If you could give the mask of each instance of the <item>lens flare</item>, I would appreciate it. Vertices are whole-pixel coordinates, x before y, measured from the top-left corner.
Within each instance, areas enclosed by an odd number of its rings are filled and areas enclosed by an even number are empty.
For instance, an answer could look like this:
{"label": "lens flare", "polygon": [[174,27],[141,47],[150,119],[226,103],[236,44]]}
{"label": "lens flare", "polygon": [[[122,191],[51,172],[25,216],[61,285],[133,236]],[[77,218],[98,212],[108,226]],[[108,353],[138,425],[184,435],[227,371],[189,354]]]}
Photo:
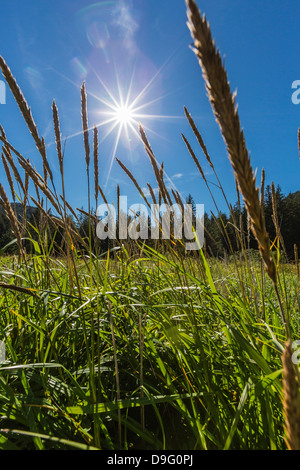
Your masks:
{"label": "lens flare", "polygon": [[134,119],[133,114],[130,108],[124,105],[116,108],[115,114],[116,118],[120,124],[125,125],[130,124],[133,120]]}

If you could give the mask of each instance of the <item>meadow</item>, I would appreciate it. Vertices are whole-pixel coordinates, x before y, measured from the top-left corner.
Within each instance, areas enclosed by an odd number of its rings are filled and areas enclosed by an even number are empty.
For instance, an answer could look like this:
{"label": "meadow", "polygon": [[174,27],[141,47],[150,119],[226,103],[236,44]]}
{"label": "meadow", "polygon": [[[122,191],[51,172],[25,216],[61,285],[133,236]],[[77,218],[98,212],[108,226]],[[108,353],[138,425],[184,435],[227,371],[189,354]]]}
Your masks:
{"label": "meadow", "polygon": [[[14,241],[0,250],[0,339],[5,343],[6,359],[0,365],[0,450],[94,449],[209,450],[269,450],[300,449],[299,372],[293,357],[292,342],[299,338],[299,267],[296,249],[294,261],[287,261],[283,255],[284,246],[276,219],[276,203],[273,218],[277,233],[276,243],[271,243],[265,225],[261,196],[264,192],[264,172],[258,189],[225,69],[206,20],[200,13],[193,0],[187,0],[189,26],[213,111],[220,127],[235,175],[238,193],[243,200],[248,214],[248,224],[244,228],[240,220],[236,220],[235,235],[240,249],[223,258],[212,257],[204,247],[187,254],[178,240],[161,240],[152,245],[139,240],[115,241],[105,250],[94,241],[95,215],[87,211],[87,234],[78,231],[78,212],[67,203],[64,190],[64,155],[57,107],[53,101],[53,121],[61,181],[55,181],[48,162],[45,141],[39,134],[28,104],[4,59],[0,56],[0,66],[3,75],[14,96],[43,161],[43,176],[7,139],[2,126],[0,137],[6,174],[11,191],[23,205],[24,217],[17,217],[4,187],[0,185],[1,202],[14,234]],[[98,183],[98,129],[94,128],[92,134],[93,148],[90,148],[86,89],[83,83],[81,90],[82,131],[87,173],[87,198],[90,206],[91,193],[90,168],[93,159],[95,197],[107,201]],[[144,130],[140,127],[140,136],[153,167],[162,200],[182,204],[179,193],[169,192]],[[186,116],[201,150],[217,177],[217,171],[191,115],[185,108]],[[35,204],[39,215],[35,223],[26,220],[26,207],[29,202]],[[205,178],[201,165],[187,139],[183,136],[187,148],[199,171],[199,178]],[[134,175],[119,162],[145,202],[149,203]],[[248,244],[250,229],[258,244],[258,250],[250,250]],[[29,194],[29,182],[33,183],[36,195]],[[7,256],[7,250],[12,247],[15,252]],[[219,227],[226,234],[227,227]]]}

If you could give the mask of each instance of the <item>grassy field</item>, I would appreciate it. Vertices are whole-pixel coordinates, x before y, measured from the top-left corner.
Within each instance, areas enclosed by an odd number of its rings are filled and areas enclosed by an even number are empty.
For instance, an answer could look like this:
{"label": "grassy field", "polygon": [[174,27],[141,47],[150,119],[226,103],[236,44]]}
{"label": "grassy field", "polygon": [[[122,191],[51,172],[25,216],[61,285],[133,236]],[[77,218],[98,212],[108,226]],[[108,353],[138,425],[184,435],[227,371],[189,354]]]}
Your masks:
{"label": "grassy field", "polygon": [[[71,294],[69,274],[65,260],[51,259],[40,252],[28,259],[26,268],[6,257],[1,262],[1,280],[21,291],[5,288],[1,297],[1,333],[5,340],[8,362],[1,367],[0,386],[1,427],[5,429],[0,440],[2,448],[34,448],[38,449],[94,446],[103,449],[284,449],[281,358],[285,334],[271,284],[261,278],[261,263],[252,267],[253,281],[249,281],[245,262],[241,263],[238,272],[233,262],[210,260],[211,267],[201,259],[188,261],[146,250],[142,259],[131,259],[126,252],[118,253],[122,259],[93,259],[90,263],[78,258],[77,265],[81,296],[75,287]],[[298,332],[298,276],[282,267],[283,299],[290,313],[290,323]]]}
{"label": "grassy field", "polygon": [[[0,185],[1,202],[14,231],[17,254],[8,256],[4,246],[1,251],[0,274],[0,339],[5,343],[6,359],[0,366],[0,449],[171,449],[182,450],[223,449],[246,450],[299,448],[298,368],[291,360],[291,342],[299,337],[299,268],[297,264],[284,262],[278,233],[278,243],[272,246],[265,229],[262,204],[245,144],[233,98],[227,85],[226,73],[211,38],[209,29],[193,1],[188,0],[189,23],[213,108],[227,147],[239,190],[243,197],[259,251],[247,250],[247,228],[235,230],[242,250],[223,259],[209,257],[204,248],[187,256],[170,241],[165,241],[153,248],[136,241],[100,254],[92,249],[93,215],[87,238],[80,235],[70,217],[76,215],[65,199],[62,149],[57,108],[53,102],[53,119],[61,173],[62,197],[58,197],[47,159],[44,140],[40,138],[27,103],[4,60],[0,58],[1,70],[18,104],[43,160],[44,176],[39,175],[27,159],[8,142],[3,128],[0,137],[8,170],[6,174],[24,206],[29,199],[28,181],[34,182],[37,195],[34,199],[42,217],[36,227],[17,219],[4,188]],[[152,164],[162,196],[170,197],[144,131],[140,127],[140,135]],[[85,85],[81,88],[83,133],[88,176],[90,160]],[[54,252],[53,227],[64,229],[64,248]],[[187,117],[210,166],[215,170],[198,130],[187,111]],[[57,216],[52,219],[41,201],[39,194],[56,210]],[[98,164],[97,130],[94,128],[94,165]],[[186,141],[201,175],[205,179],[200,164]],[[140,189],[132,174],[124,168],[136,187]],[[19,167],[25,170],[25,181],[20,176]]]}

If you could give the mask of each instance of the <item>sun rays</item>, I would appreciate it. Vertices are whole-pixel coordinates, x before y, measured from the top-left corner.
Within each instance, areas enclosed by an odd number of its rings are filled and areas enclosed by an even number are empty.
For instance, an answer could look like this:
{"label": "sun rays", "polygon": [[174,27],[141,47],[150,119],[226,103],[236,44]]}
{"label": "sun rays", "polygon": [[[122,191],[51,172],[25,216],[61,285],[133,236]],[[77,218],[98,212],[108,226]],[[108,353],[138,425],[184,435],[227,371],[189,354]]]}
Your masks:
{"label": "sun rays", "polygon": [[107,172],[105,186],[107,186],[111,173],[113,164],[121,141],[127,148],[130,152],[142,141],[138,129],[140,124],[149,132],[157,137],[164,139],[154,130],[155,126],[151,125],[150,121],[166,120],[182,118],[182,116],[173,116],[163,115],[157,112],[157,103],[163,99],[165,95],[153,97],[153,92],[151,89],[159,77],[165,64],[139,89],[137,81],[135,81],[135,66],[133,69],[130,81],[128,87],[124,86],[119,77],[116,71],[115,78],[117,92],[113,93],[113,87],[108,87],[101,78],[97,72],[93,70],[104,93],[98,94],[93,93],[93,97],[97,99],[101,104],[100,109],[97,113],[100,117],[96,126],[106,128],[102,135],[102,142],[110,136],[113,140],[112,150],[109,162],[109,167]]}
{"label": "sun rays", "polygon": [[[134,152],[137,159],[137,147],[141,144],[141,155],[143,155],[143,144],[138,130],[141,124],[145,131],[160,140],[169,140],[158,131],[158,122],[165,123],[172,120],[184,119],[184,115],[169,115],[161,111],[165,105],[162,103],[165,99],[179,90],[162,91],[161,80],[163,76],[163,71],[172,58],[173,54],[157,69],[152,65],[152,73],[148,70],[145,63],[141,62],[136,58],[128,67],[131,71],[129,76],[123,66],[119,71],[115,62],[109,74],[101,72],[94,61],[86,60],[87,75],[85,78],[89,112],[89,126],[88,131],[92,131],[95,125],[99,130],[99,146],[109,139],[106,162],[105,178],[102,189],[106,190],[110,178],[115,158],[119,156],[126,159],[132,159]],[[77,88],[81,88],[79,83],[58,71],[53,70],[59,75]],[[66,141],[82,135],[82,129],[67,136]],[[143,70],[143,79],[141,80],[141,70]],[[164,177],[168,178],[166,172]]]}

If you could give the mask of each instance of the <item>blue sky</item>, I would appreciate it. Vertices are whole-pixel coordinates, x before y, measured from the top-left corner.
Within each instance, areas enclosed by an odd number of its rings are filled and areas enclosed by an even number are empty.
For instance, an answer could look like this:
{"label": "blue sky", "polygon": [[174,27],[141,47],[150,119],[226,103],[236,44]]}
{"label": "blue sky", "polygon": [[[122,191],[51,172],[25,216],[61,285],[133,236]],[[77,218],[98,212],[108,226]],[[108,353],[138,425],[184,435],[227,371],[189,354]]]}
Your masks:
{"label": "blue sky", "polygon": [[[149,183],[156,189],[155,180],[148,157],[134,130],[129,129],[128,136],[123,128],[118,142],[118,124],[111,130],[116,121],[103,125],[111,116],[105,113],[113,111],[108,105],[120,102],[120,94],[126,99],[130,88],[129,104],[136,99],[137,119],[144,127],[158,162],[164,162],[165,174],[184,197],[191,193],[198,204],[205,204],[205,211],[215,210],[212,200],[182,140],[181,131],[188,138],[203,167],[209,181],[215,181],[184,116],[184,105],[188,108],[198,126],[229,200],[234,203],[236,199],[234,179],[222,138],[208,101],[200,68],[189,46],[191,39],[186,23],[186,10],[184,0],[123,0],[98,2],[78,0],[1,0],[0,52],[10,67],[30,106],[40,134],[45,137],[49,162],[59,186],[60,178],[54,138],[51,105],[54,98],[59,110],[62,137],[67,138],[64,162],[67,200],[75,207],[87,207],[84,151],[80,110],[80,86],[85,79],[88,96],[89,126],[99,125],[99,155],[100,169],[99,182],[109,200],[115,199],[117,183],[131,202],[139,202],[139,197],[131,182],[114,160],[114,154],[126,165],[143,188]],[[236,89],[240,116],[253,166],[257,168],[259,185],[262,167],[266,172],[266,183],[279,184],[285,194],[299,190],[299,162],[297,140],[297,131],[300,124],[300,106],[292,103],[292,82],[300,79],[298,22],[300,6],[298,1],[258,0],[244,1],[198,0],[198,6],[206,15],[211,25],[213,36],[224,58],[232,90]],[[41,160],[12,95],[7,87],[6,105],[0,104],[0,121],[6,132],[8,140],[42,172]],[[219,190],[213,184],[211,188],[221,210],[227,210]],[[1,181],[9,192],[1,168]],[[91,166],[91,178],[93,182],[93,170]]]}

